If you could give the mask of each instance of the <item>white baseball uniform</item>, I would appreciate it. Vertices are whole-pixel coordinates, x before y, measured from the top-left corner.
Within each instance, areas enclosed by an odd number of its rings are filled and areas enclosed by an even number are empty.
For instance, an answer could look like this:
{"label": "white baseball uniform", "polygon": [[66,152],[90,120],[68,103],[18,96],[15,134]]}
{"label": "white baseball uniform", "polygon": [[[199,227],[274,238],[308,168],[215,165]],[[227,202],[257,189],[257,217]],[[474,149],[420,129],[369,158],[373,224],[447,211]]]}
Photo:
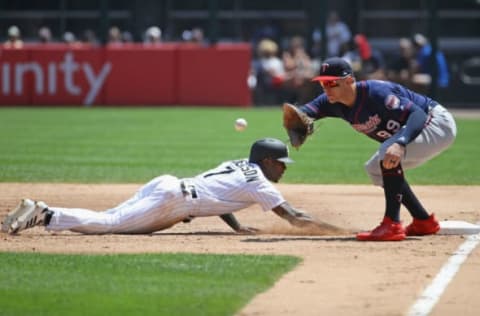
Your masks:
{"label": "white baseball uniform", "polygon": [[46,230],[68,230],[90,234],[121,233],[149,233],[168,228],[181,221],[189,218],[220,215],[237,211],[250,206],[256,203],[260,204],[264,211],[270,210],[286,201],[282,195],[264,175],[257,164],[248,162],[248,158],[226,162],[193,178],[179,179],[170,175],[164,175],[155,178],[140,188],[134,196],[120,205],[102,212],[85,209],[71,208],[49,207],[54,213]]}

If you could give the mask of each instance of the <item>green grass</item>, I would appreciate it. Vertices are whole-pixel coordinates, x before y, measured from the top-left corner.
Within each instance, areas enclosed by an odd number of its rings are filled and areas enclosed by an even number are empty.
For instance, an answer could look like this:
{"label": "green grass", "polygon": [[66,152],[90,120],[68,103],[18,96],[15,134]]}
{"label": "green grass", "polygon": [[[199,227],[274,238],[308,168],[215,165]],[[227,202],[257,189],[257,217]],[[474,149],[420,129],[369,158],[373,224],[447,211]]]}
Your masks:
{"label": "green grass", "polygon": [[[130,182],[143,183],[158,175],[169,173],[181,177],[192,176],[225,160],[246,157],[253,140],[268,136],[286,140],[286,134],[282,127],[281,108],[252,108],[248,109],[159,107],[161,108],[0,108],[0,182],[71,182],[94,183]],[[0,315],[233,315],[255,295],[271,286],[275,280],[298,263],[299,258],[280,256],[244,256],[173,254],[86,256],[0,253]],[[299,151],[291,150],[291,156],[297,163],[290,165],[283,182],[296,183],[370,183],[362,165],[379,148],[377,143],[354,131],[344,121],[333,119],[322,120],[319,129]],[[458,120],[458,136],[454,145],[444,153],[421,167],[407,172],[410,182],[414,184],[480,184],[480,168],[478,164],[480,125],[478,120]],[[247,118],[249,126],[245,132],[234,132],[233,121],[239,117]]]}
{"label": "green grass", "polygon": [[142,315],[233,315],[256,294],[269,288],[279,276],[294,267],[301,259],[289,256],[216,255],[172,254],[114,255],[63,255],[11,253],[0,253],[0,315]]}
{"label": "green grass", "polygon": [[[287,136],[282,126],[281,108],[207,108],[161,107],[149,108],[0,108],[0,182],[75,182],[98,183],[130,182],[143,183],[160,174],[170,173],[180,177],[192,176],[216,165],[223,160],[247,157],[251,143],[258,138],[269,136],[285,140]],[[356,132],[342,120],[328,119],[319,122],[320,128],[299,151],[291,150],[291,156],[297,163],[290,166],[282,182],[291,183],[371,183],[362,166],[378,147],[377,143]],[[415,170],[407,171],[407,176],[412,184],[480,184],[480,166],[476,161],[480,153],[478,138],[480,131],[479,120],[458,120],[458,138],[453,146],[436,158]],[[233,126],[234,120],[239,117],[245,117],[250,125],[245,132],[235,132]]]}

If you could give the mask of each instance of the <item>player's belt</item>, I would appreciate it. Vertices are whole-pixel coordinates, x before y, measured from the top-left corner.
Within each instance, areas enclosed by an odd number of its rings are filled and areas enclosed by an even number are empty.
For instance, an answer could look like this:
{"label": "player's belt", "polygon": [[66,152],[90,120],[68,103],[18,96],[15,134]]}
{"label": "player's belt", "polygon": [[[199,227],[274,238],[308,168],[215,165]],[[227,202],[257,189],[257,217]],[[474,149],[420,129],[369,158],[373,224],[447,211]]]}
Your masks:
{"label": "player's belt", "polygon": [[193,199],[199,198],[194,184],[189,181],[185,180],[181,180],[180,183],[180,187],[182,192],[184,196],[189,196]]}
{"label": "player's belt", "polygon": [[436,107],[438,104],[439,106],[439,103],[435,101],[434,102],[433,100],[429,102],[428,105],[428,112],[431,112],[435,106]]}
{"label": "player's belt", "polygon": [[433,116],[433,111],[434,107],[435,107],[440,104],[434,101],[433,101],[429,103],[428,108],[427,119],[425,123],[424,122],[424,127],[428,126],[432,120]]}
{"label": "player's belt", "polygon": [[433,117],[433,114],[430,112],[428,115],[426,120],[424,124],[424,127],[428,126],[431,122]]}

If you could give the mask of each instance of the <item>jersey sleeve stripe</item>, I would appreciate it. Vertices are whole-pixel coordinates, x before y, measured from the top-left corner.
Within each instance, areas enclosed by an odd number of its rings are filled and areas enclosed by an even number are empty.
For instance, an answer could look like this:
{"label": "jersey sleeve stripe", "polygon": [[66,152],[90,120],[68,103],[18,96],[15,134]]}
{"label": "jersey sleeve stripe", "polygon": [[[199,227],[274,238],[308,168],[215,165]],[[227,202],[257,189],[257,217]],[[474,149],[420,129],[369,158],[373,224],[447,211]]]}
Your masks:
{"label": "jersey sleeve stripe", "polygon": [[305,105],[305,107],[312,111],[316,114],[318,114],[319,110],[318,108],[309,103]]}

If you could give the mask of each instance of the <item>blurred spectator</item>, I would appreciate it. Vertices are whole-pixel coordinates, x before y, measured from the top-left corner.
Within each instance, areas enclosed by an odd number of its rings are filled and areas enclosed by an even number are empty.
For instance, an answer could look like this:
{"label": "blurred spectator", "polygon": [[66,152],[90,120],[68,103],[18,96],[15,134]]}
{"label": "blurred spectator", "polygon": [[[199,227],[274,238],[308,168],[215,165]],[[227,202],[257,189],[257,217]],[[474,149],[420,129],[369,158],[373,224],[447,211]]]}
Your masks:
{"label": "blurred spectator", "polygon": [[249,79],[249,85],[254,91],[254,103],[258,105],[266,105],[279,104],[284,100],[283,85],[285,78],[285,71],[282,61],[278,56],[278,45],[273,41],[269,39],[262,39],[257,46],[257,55],[252,64],[251,75]]}
{"label": "blurred spectator", "polygon": [[[325,30],[327,38],[327,57],[340,56],[342,46],[347,43],[351,40],[351,32],[347,24],[342,21],[336,11],[331,11],[327,18],[326,30]],[[321,55],[320,53],[322,37],[321,31],[319,29],[315,29],[313,34],[313,38],[314,46],[312,51],[314,56],[318,57]]]}
{"label": "blurred spectator", "polygon": [[415,67],[416,63],[415,58],[415,53],[412,41],[407,38],[399,38],[399,54],[394,58],[388,67],[387,74],[387,79],[404,85],[409,88],[413,88],[412,86],[412,82],[415,71]]}
{"label": "blurred spectator", "polygon": [[120,30],[117,26],[113,26],[109,29],[108,34],[108,40],[107,42],[109,46],[120,46],[123,44],[121,31]]}
{"label": "blurred spectator", "polygon": [[198,27],[196,27],[191,30],[184,30],[182,33],[182,40],[186,42],[195,44],[204,45],[206,44],[204,36],[204,30]]}
{"label": "blurred spectator", "polygon": [[190,40],[194,43],[200,44],[204,44],[205,42],[204,33],[203,29],[199,28],[200,27],[196,27],[192,29],[192,40]]}
{"label": "blurred spectator", "polygon": [[129,31],[126,31],[122,32],[122,37],[121,35],[123,43],[130,43],[134,42],[133,36],[131,32]]}
{"label": "blurred spectator", "polygon": [[74,43],[76,39],[74,34],[71,32],[68,31],[64,33],[63,37],[63,41],[68,44],[73,43]]}
{"label": "blurred spectator", "polygon": [[15,25],[11,25],[13,26],[10,26],[7,32],[8,38],[6,42],[3,45],[4,48],[11,48],[18,49],[23,47],[23,42],[21,38],[21,34],[20,29]]}
{"label": "blurred spectator", "polygon": [[78,47],[82,46],[82,43],[78,41],[77,41],[76,37],[72,32],[68,31],[66,31],[63,36],[63,42],[72,47]]}
{"label": "blurred spectator", "polygon": [[192,39],[192,31],[190,30],[184,30],[182,33],[182,40],[185,42],[190,42]]}
{"label": "blurred spectator", "polygon": [[86,29],[83,34],[83,42],[90,45],[95,46],[99,45],[99,41],[95,33],[92,29]]}
{"label": "blurred spectator", "polygon": [[161,42],[162,37],[162,33],[160,28],[156,26],[152,26],[148,28],[145,33],[145,37],[144,44],[149,45],[153,45],[160,44]]}
{"label": "blurred spectator", "polygon": [[44,26],[45,27],[41,27],[38,31],[38,35],[39,41],[40,43],[45,44],[52,42],[52,36],[51,31],[48,27]]}
{"label": "blurred spectator", "polygon": [[[432,72],[430,66],[430,56],[432,52],[432,48],[428,40],[424,35],[418,33],[413,36],[413,43],[416,49],[416,72],[422,74],[426,75],[424,82],[427,85],[429,85],[431,81],[431,76]],[[436,55],[437,71],[438,81],[438,86],[442,88],[448,87],[449,81],[449,71],[447,62],[445,57],[443,53],[438,48]]]}
{"label": "blurred spectator", "polygon": [[360,80],[367,80],[371,79],[382,80],[386,79],[384,60],[382,54],[371,46],[365,35],[361,34],[357,34],[354,38],[353,43],[353,49],[344,54],[342,58],[348,61],[351,65],[357,79]]}
{"label": "blurred spectator", "polygon": [[287,92],[287,101],[292,103],[296,101],[301,103],[305,103],[311,98],[312,88],[310,81],[314,76],[314,69],[312,61],[310,57],[306,52],[304,39],[299,36],[290,38],[288,50],[284,52],[282,58],[285,71],[285,81],[284,85]]}

